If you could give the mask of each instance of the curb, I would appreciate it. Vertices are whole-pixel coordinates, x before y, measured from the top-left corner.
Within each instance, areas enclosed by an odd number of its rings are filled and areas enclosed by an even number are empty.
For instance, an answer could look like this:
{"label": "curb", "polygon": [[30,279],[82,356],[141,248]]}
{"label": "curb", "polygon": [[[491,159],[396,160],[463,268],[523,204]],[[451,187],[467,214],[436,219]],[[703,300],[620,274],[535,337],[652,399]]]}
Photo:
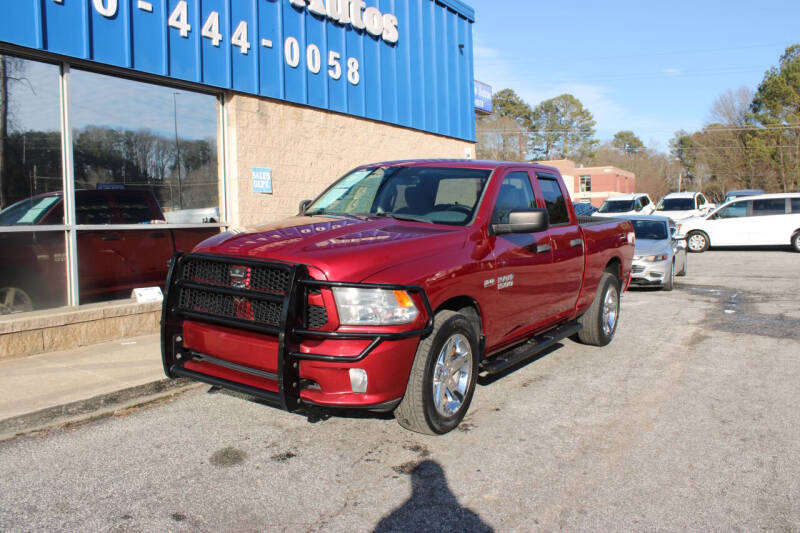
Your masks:
{"label": "curb", "polygon": [[109,417],[138,408],[142,408],[160,401],[174,397],[204,385],[187,379],[164,379],[100,395],[90,398],[21,415],[0,421],[0,442],[35,433],[58,428],[63,428]]}

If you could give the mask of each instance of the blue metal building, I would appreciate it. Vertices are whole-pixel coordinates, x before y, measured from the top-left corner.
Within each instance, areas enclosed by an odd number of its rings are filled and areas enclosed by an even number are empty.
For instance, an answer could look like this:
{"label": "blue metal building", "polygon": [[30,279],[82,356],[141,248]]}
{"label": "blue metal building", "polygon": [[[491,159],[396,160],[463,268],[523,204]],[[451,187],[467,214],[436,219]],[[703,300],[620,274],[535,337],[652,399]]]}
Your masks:
{"label": "blue metal building", "polygon": [[0,42],[113,67],[317,107],[470,141],[474,140],[472,8],[456,0],[16,0],[4,2],[0,19]]}

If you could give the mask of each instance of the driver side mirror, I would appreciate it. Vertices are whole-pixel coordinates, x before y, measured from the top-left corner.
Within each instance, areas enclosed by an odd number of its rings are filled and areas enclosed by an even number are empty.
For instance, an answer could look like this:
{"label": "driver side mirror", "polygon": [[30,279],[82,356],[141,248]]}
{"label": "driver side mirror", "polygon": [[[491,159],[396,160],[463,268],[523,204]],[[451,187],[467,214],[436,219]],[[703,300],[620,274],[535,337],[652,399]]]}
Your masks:
{"label": "driver side mirror", "polygon": [[313,200],[302,200],[299,205],[299,214],[301,215],[305,214],[306,209],[311,205],[312,201]]}
{"label": "driver side mirror", "polygon": [[521,233],[532,233],[546,231],[549,227],[549,217],[546,209],[529,209],[513,211],[509,214],[509,222],[506,224],[493,224],[491,228],[494,235]]}

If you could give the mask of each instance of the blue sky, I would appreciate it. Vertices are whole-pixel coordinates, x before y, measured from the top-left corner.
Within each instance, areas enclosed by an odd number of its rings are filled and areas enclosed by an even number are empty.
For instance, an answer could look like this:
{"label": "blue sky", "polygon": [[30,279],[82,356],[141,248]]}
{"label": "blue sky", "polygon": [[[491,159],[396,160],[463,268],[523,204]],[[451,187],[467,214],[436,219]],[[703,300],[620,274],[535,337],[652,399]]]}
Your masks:
{"label": "blue sky", "polygon": [[619,130],[632,130],[649,146],[665,151],[675,130],[697,130],[709,121],[710,109],[715,99],[727,90],[745,86],[754,91],[769,68],[777,64],[786,47],[800,42],[800,0],[735,0],[610,1],[535,2],[515,0],[467,0],[477,11],[474,28],[475,78],[493,86],[494,91],[511,87],[531,105],[563,93],[573,93],[593,114],[597,122],[597,138],[607,141]]}

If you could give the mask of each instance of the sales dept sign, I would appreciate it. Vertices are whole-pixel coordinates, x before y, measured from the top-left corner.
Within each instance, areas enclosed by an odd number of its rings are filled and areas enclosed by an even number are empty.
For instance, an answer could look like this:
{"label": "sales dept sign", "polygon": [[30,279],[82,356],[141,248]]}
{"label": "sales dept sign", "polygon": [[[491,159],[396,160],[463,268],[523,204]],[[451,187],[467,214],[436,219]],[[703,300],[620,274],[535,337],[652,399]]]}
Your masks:
{"label": "sales dept sign", "polygon": [[252,176],[253,192],[258,193],[273,194],[272,183],[272,176],[270,168],[265,168],[257,167],[252,169]]}

